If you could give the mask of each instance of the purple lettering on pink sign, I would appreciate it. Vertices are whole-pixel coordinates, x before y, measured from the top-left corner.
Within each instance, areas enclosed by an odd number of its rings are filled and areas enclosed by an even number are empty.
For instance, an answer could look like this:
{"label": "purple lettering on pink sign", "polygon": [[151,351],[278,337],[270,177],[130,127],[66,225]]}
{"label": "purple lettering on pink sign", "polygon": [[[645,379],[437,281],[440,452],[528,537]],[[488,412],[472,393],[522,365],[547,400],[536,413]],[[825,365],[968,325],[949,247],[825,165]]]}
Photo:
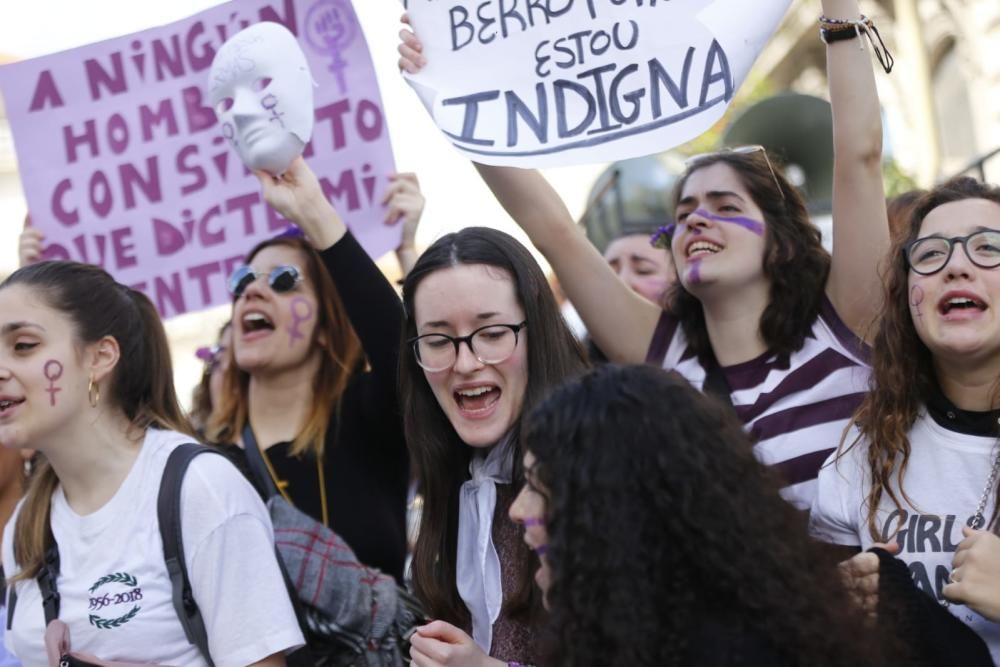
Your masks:
{"label": "purple lettering on pink sign", "polygon": [[304,334],[300,331],[300,325],[305,322],[309,321],[314,315],[314,310],[312,305],[308,300],[303,297],[295,297],[290,304],[291,315],[293,319],[290,331],[290,346],[294,346],[296,341],[304,338]]}
{"label": "purple lettering on pink sign", "polygon": [[[368,254],[377,258],[398,245],[402,227],[384,225],[380,194],[389,183],[384,175],[396,171],[373,64],[351,0],[229,0],[181,21],[0,68],[0,84],[16,145],[32,149],[19,152],[19,171],[35,226],[46,235],[46,258],[87,262],[105,267],[122,285],[140,285],[165,317],[230,301],[219,280],[219,268],[231,260],[231,248],[249,248],[289,226],[262,199],[258,181],[232,148],[235,127],[220,125],[205,89],[207,72],[220,45],[240,29],[262,20],[277,22],[301,38],[301,46],[313,61],[315,125],[309,150],[311,168],[323,177],[323,189]],[[274,126],[287,125],[284,96],[258,91],[257,109],[262,105]]]}
{"label": "purple lettering on pink sign", "polygon": [[60,379],[63,373],[63,365],[57,360],[47,360],[43,368],[43,373],[46,379],[50,380],[50,385],[46,390],[50,395],[50,405],[54,407],[56,404],[56,395],[62,388],[55,386],[55,381]]}
{"label": "purple lettering on pink sign", "polygon": [[922,289],[919,285],[912,285],[910,292],[910,304],[914,312],[918,318],[922,318],[922,312],[920,307],[924,300],[924,293]]}

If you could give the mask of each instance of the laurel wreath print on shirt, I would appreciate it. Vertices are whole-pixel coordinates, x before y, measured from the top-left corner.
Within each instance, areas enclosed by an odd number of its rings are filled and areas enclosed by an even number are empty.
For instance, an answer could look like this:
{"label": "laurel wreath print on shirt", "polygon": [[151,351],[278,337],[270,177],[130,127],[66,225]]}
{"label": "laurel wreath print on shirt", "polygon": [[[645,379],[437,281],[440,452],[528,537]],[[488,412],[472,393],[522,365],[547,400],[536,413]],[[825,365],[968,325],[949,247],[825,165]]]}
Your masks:
{"label": "laurel wreath print on shirt", "polygon": [[[93,612],[106,609],[116,615],[122,605],[132,604],[132,608],[123,614],[107,617],[92,612],[88,618],[91,625],[102,630],[117,628],[127,623],[137,615],[141,608],[136,602],[141,601],[143,597],[142,590],[136,577],[126,572],[114,572],[101,577],[88,589],[90,596],[89,610]],[[126,587],[125,591],[119,593],[105,592],[101,595],[99,591],[104,587],[113,584]]]}

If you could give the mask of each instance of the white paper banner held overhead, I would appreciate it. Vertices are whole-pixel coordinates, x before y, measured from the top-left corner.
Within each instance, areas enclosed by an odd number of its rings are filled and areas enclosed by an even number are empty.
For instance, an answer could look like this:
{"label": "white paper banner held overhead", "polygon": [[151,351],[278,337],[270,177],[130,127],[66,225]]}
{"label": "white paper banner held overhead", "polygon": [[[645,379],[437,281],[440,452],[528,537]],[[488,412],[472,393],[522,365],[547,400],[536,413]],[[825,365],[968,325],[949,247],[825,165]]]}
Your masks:
{"label": "white paper banner held overhead", "polygon": [[487,164],[540,167],[618,160],[667,150],[701,134],[720,118],[792,1],[787,0],[407,0],[411,23],[423,44],[428,66],[409,80],[449,141],[469,158]]}

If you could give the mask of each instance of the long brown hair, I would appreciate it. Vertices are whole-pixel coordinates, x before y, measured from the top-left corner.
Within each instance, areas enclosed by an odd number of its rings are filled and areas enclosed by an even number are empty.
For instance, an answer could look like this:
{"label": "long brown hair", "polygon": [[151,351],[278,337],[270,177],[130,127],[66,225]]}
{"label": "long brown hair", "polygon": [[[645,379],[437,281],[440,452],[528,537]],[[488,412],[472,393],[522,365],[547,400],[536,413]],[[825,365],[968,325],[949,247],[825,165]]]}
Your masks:
{"label": "long brown hair", "polygon": [[[0,290],[13,285],[24,285],[40,297],[48,306],[64,314],[73,322],[76,339],[83,344],[90,344],[109,336],[116,340],[120,349],[120,357],[110,377],[107,401],[126,416],[131,429],[142,432],[149,428],[169,429],[191,434],[191,428],[179,404],[174,388],[170,352],[164,328],[155,307],[145,295],[118,283],[105,271],[95,266],[73,262],[42,262],[21,268],[0,284]],[[51,497],[59,482],[53,468],[40,456],[39,465],[29,482],[25,499],[14,530],[14,554],[20,570],[15,580],[31,579],[36,575],[42,563],[45,549]]]}
{"label": "long brown hair", "polygon": [[[323,454],[330,417],[339,410],[340,400],[354,372],[361,370],[364,359],[363,350],[334,283],[322,264],[319,254],[304,238],[283,236],[261,242],[250,251],[246,258],[248,263],[265,248],[279,246],[297,250],[305,259],[305,271],[316,293],[319,316],[314,332],[313,344],[321,347],[320,367],[313,380],[313,398],[310,411],[304,427],[296,436],[290,449],[292,456],[308,452],[316,456]],[[250,376],[233,361],[224,374],[222,403],[213,414],[206,429],[208,440],[215,442],[234,441],[241,433],[249,418],[248,401]]]}
{"label": "long brown hair", "polygon": [[902,484],[911,450],[908,434],[931,390],[937,383],[932,354],[917,334],[910,311],[908,280],[909,269],[905,253],[906,244],[917,238],[924,219],[932,210],[946,203],[975,198],[988,200],[1000,204],[1000,188],[989,186],[966,177],[952,180],[931,190],[915,204],[906,231],[895,239],[885,278],[884,310],[872,345],[872,372],[869,391],[856,414],[855,421],[860,433],[850,446],[865,438],[868,444],[867,459],[871,476],[871,485],[866,498],[868,527],[873,539],[881,540],[876,524],[876,515],[883,493],[887,494],[897,508],[902,509],[902,500],[908,501],[904,491],[901,499],[894,491],[891,482],[895,476]]}
{"label": "long brown hair", "polygon": [[[680,200],[685,182],[694,171],[722,162],[735,171],[765,218],[765,251],[763,271],[770,284],[770,298],[759,322],[759,332],[771,353],[792,353],[802,347],[818,315],[830,269],[831,257],[821,244],[821,231],[810,222],[802,197],[777,168],[772,171],[763,152],[743,153],[722,151],[695,160],[678,181],[674,194],[674,208]],[[706,326],[703,307],[699,299],[677,282],[667,297],[670,311],[677,318],[692,349],[703,363],[707,363],[713,353]]]}
{"label": "long brown hair", "polygon": [[[418,366],[408,340],[417,335],[414,296],[421,282],[434,272],[461,264],[477,264],[500,268],[512,278],[519,303],[524,310],[531,342],[528,348],[528,380],[521,413],[540,402],[551,388],[585,369],[584,352],[567,327],[542,271],[525,247],[504,232],[472,226],[439,239],[419,259],[402,286],[406,320],[400,347],[400,393],[405,429],[419,487],[424,499],[423,513],[412,565],[414,590],[431,616],[462,626],[469,624],[469,613],[458,592],[456,583],[459,492],[462,484],[468,479],[471,450],[459,437],[431,391],[422,369]],[[536,599],[532,576],[537,560],[522,542],[516,546],[517,593],[506,602],[504,612],[511,616],[529,614]],[[514,428],[514,456],[513,486],[518,489],[523,480],[521,465],[520,418]]]}

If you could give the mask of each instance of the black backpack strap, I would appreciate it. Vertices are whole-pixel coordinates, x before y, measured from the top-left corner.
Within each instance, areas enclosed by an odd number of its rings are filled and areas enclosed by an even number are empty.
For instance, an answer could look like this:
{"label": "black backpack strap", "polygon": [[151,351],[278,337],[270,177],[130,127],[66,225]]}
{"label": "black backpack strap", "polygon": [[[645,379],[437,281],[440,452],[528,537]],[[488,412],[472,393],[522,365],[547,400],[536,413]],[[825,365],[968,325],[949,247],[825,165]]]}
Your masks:
{"label": "black backpack strap", "polygon": [[200,454],[209,453],[222,454],[217,451],[201,445],[191,443],[178,446],[170,453],[160,484],[157,507],[159,525],[165,560],[173,591],[173,604],[188,641],[197,647],[209,665],[214,666],[209,650],[207,632],[200,611],[194,598],[184,556],[180,509],[182,485],[185,473],[191,461]]}
{"label": "black backpack strap", "polygon": [[258,489],[262,490],[266,499],[280,494],[278,489],[268,469],[248,420],[242,434],[245,454],[249,470]]}
{"label": "black backpack strap", "polygon": [[42,599],[46,626],[52,621],[59,617],[61,597],[58,592],[57,583],[60,567],[60,558],[57,544],[51,529],[51,523],[46,524],[46,549],[42,564],[36,577]]}

